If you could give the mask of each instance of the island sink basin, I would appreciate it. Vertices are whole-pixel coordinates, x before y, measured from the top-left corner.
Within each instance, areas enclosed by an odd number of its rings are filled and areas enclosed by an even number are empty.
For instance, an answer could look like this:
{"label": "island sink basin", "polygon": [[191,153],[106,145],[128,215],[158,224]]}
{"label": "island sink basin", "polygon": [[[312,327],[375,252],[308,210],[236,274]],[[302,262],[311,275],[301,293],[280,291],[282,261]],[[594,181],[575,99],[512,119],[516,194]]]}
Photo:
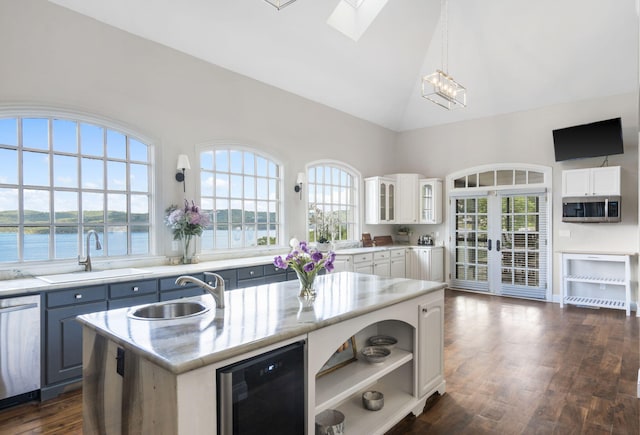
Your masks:
{"label": "island sink basin", "polygon": [[201,303],[195,302],[180,301],[178,302],[162,303],[147,305],[136,309],[130,312],[129,316],[133,318],[145,320],[167,320],[178,319],[198,315],[206,312],[210,309]]}
{"label": "island sink basin", "polygon": [[63,274],[59,274],[39,276],[37,278],[48,283],[53,284],[74,282],[121,277],[137,275],[148,273],[146,270],[133,268],[125,268],[121,269],[116,269],[86,272],[76,272]]}

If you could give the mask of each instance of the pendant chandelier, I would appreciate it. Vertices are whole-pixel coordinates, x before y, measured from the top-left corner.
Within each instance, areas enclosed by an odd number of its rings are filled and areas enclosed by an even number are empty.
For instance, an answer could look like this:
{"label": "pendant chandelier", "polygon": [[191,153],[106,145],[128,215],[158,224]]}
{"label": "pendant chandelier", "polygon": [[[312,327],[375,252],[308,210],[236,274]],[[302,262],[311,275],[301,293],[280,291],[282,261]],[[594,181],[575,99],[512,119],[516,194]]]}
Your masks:
{"label": "pendant chandelier", "polygon": [[440,21],[442,32],[442,66],[433,73],[422,77],[421,89],[423,97],[446,109],[450,110],[459,107],[466,107],[467,103],[466,98],[466,89],[452,78],[447,72],[448,62],[448,7],[447,0],[441,0],[441,14]]}
{"label": "pendant chandelier", "polygon": [[279,10],[289,5],[295,1],[297,0],[264,0],[268,3],[275,7]]}

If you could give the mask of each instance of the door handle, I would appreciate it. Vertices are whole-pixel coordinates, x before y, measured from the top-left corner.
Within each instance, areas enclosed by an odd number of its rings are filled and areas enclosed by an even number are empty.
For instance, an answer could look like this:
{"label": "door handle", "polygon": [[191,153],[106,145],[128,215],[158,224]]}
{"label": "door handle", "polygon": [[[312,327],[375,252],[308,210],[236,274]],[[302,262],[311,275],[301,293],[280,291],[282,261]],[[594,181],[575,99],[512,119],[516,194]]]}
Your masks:
{"label": "door handle", "polygon": [[491,251],[492,249],[492,240],[490,239],[488,239],[488,251]]}
{"label": "door handle", "polygon": [[496,243],[496,251],[499,252],[500,252],[500,240],[497,240]]}

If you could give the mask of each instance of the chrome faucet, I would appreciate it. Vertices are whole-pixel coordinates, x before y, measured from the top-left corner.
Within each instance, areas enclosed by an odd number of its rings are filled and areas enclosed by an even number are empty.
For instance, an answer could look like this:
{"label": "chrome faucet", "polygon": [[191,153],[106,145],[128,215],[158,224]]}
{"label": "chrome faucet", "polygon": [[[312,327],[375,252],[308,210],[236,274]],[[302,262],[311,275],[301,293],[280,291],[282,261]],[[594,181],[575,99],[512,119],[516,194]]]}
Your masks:
{"label": "chrome faucet", "polygon": [[95,243],[96,241],[95,250],[101,250],[102,248],[99,239],[98,233],[94,230],[89,230],[86,235],[86,256],[84,260],[81,259],[81,256],[78,256],[78,261],[79,265],[83,265],[85,267],[85,271],[92,271],[92,267],[90,253],[90,240],[92,233],[95,237]]}
{"label": "chrome faucet", "polygon": [[204,282],[192,276],[181,276],[177,278],[175,282],[177,285],[184,286],[188,283],[194,283],[208,292],[212,295],[216,303],[217,308],[225,308],[224,299],[225,285],[224,280],[220,275],[210,272],[205,272],[204,274],[206,278],[213,277],[215,281],[215,286],[211,285],[214,282]]}

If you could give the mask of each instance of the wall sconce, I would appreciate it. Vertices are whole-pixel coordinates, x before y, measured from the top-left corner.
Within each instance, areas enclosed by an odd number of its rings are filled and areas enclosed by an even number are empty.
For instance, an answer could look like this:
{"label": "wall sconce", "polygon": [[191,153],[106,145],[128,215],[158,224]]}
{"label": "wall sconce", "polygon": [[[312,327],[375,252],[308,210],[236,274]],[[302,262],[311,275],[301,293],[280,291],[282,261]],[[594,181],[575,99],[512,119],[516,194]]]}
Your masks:
{"label": "wall sconce", "polygon": [[182,171],[176,173],[175,178],[178,182],[183,182],[183,191],[186,192],[185,173],[185,169],[191,169],[189,161],[188,156],[184,154],[180,154],[178,157],[177,166],[177,170]]}
{"label": "wall sconce", "polygon": [[301,172],[297,174],[296,184],[294,187],[294,191],[300,194],[300,199],[302,199],[302,187],[305,182],[306,182],[306,178],[305,173]]}

